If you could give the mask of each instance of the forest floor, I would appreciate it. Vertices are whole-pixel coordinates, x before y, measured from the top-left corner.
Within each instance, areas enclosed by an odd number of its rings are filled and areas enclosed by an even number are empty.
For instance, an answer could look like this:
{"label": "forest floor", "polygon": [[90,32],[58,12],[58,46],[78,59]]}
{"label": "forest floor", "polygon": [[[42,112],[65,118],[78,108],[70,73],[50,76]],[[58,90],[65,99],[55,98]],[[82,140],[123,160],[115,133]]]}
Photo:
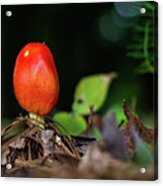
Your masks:
{"label": "forest floor", "polygon": [[[1,133],[2,139],[2,158],[1,162],[2,166],[2,176],[7,177],[27,177],[50,178],[60,178],[83,179],[110,179],[117,180],[115,179],[126,180],[155,180],[157,177],[157,169],[154,164],[154,162],[148,164],[144,167],[140,164],[134,163],[129,156],[125,156],[122,151],[121,144],[118,144],[116,140],[114,145],[107,141],[108,139],[99,142],[95,138],[87,136],[72,136],[74,135],[67,136],[63,135],[59,129],[55,125],[54,121],[48,118],[45,119],[45,123],[26,117],[20,116],[8,126],[3,129]],[[121,133],[125,140],[127,134],[128,146],[128,150],[130,157],[132,156],[135,148],[134,139],[130,132],[129,127],[132,118],[135,124],[137,130],[140,135],[143,133],[144,140],[152,144],[154,139],[153,135],[153,131],[142,126],[139,120],[131,114],[124,103],[124,111],[128,119],[128,123],[125,128],[121,129]],[[17,135],[11,134],[17,127],[24,127]],[[142,172],[143,168],[145,168],[146,172]],[[152,133],[152,137],[148,134]],[[110,148],[106,148],[108,144]],[[117,145],[119,149],[117,151]],[[104,142],[106,142],[106,146]]]}

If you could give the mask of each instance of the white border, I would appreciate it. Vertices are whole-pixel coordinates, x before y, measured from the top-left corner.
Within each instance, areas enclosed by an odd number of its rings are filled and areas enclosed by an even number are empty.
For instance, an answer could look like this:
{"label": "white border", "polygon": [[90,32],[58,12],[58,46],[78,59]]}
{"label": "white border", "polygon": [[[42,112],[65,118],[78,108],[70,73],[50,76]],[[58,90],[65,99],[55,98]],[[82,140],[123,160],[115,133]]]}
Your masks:
{"label": "white border", "polygon": [[[28,185],[32,186],[34,185],[45,186],[46,183],[49,186],[56,184],[54,185],[61,185],[74,186],[78,185],[79,186],[83,185],[88,186],[93,185],[97,186],[98,185],[103,185],[112,184],[124,186],[133,185],[137,185],[137,184],[146,186],[146,185],[150,186],[151,185],[157,184],[158,185],[163,184],[163,146],[162,148],[163,142],[163,113],[162,115],[163,109],[163,51],[162,53],[163,47],[163,35],[162,37],[163,29],[163,0],[156,0],[159,4],[159,52],[160,50],[159,57],[159,178],[160,179],[155,182],[127,181],[114,181],[108,180],[110,181],[90,180],[68,180],[62,179],[64,180],[58,179],[40,179],[20,178],[0,178],[1,184],[2,186],[6,184],[9,184],[15,186],[21,185],[22,186],[28,186]],[[1,4],[36,4],[57,3],[66,3],[93,2],[111,2],[113,1],[105,0],[102,1],[98,0],[68,0],[18,0],[1,0]],[[117,1],[123,1],[121,0],[114,0],[114,2]],[[127,0],[130,1],[134,1],[132,0]],[[0,91],[1,93],[1,88]]]}

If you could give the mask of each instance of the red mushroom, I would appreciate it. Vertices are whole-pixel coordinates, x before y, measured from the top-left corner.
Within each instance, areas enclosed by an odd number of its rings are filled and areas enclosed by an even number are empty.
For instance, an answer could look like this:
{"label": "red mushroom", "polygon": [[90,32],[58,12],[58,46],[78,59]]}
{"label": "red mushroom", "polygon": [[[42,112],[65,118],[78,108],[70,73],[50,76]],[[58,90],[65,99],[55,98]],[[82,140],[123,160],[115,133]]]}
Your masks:
{"label": "red mushroom", "polygon": [[35,42],[37,43],[30,43],[23,47],[19,53],[17,57],[15,66],[14,70],[13,79],[14,90],[17,100],[23,109],[38,116],[44,116],[50,113],[54,108],[57,102],[59,94],[59,82],[58,75],[54,59],[52,54],[49,48],[45,44]]}

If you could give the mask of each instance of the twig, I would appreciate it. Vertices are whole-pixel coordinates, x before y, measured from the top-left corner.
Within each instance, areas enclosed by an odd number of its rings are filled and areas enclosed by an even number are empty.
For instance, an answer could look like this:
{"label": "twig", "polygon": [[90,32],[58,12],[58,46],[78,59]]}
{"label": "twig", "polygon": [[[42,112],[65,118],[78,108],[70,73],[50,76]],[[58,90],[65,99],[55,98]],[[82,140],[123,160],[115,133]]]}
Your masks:
{"label": "twig", "polygon": [[28,145],[28,161],[31,161],[32,160],[31,151],[31,144],[29,140]]}

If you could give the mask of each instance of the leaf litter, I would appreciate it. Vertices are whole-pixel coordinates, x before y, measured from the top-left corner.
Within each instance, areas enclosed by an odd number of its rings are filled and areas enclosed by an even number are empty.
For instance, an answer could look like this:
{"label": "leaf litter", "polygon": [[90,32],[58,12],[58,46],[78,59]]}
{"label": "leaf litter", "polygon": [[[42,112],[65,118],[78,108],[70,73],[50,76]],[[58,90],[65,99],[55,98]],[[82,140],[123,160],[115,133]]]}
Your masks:
{"label": "leaf litter", "polygon": [[[146,128],[139,119],[139,118],[131,113],[127,106],[126,101],[123,101],[123,108],[127,121],[127,123],[121,128],[123,121],[117,125],[116,120],[116,115],[113,113],[107,113],[102,119],[98,114],[94,113],[93,104],[91,107],[85,136],[75,136],[69,133],[69,136],[63,134],[57,126],[55,121],[47,117],[44,123],[31,118],[21,116],[19,117],[9,125],[3,129],[1,133],[2,141],[2,176],[11,177],[9,176],[16,177],[16,176],[23,177],[44,177],[73,178],[106,179],[155,180],[157,173],[153,164],[155,140],[155,129]],[[96,140],[92,135],[93,127],[96,127],[101,134],[103,140]],[[13,136],[7,135],[13,130],[21,126],[25,127],[22,131]],[[145,174],[140,174],[140,168],[145,167],[147,171]],[[11,164],[12,168],[10,169],[6,169],[6,164]]]}

